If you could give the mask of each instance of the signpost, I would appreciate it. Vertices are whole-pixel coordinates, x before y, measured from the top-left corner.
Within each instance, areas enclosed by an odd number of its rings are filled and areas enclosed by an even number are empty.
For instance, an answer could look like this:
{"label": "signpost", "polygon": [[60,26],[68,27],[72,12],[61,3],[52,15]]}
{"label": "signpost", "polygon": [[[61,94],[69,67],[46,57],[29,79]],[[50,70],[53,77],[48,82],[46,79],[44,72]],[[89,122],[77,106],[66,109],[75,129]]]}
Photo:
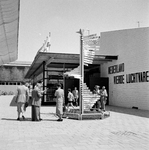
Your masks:
{"label": "signpost", "polygon": [[83,92],[84,76],[84,65],[88,66],[88,64],[92,64],[93,62],[94,56],[95,54],[95,50],[99,50],[99,39],[100,37],[95,34],[89,35],[87,36],[83,36],[84,30],[80,29],[78,33],[80,34],[80,76],[81,74],[80,83],[80,89],[78,90],[80,90],[79,94],[80,92],[79,98],[80,96],[80,110],[81,116],[84,112],[84,108],[83,97]]}

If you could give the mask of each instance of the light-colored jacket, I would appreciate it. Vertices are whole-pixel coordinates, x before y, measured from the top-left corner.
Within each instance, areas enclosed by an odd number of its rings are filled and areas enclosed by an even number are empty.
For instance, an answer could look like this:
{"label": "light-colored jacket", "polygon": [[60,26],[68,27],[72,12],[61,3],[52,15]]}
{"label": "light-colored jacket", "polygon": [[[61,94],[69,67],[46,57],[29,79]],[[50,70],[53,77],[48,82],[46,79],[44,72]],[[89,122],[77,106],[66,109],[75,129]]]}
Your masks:
{"label": "light-colored jacket", "polygon": [[16,98],[16,102],[19,103],[19,102],[24,103],[28,101],[29,99],[29,92],[28,88],[24,85],[20,85],[22,86],[18,86],[17,91]]}
{"label": "light-colored jacket", "polygon": [[64,90],[60,88],[59,88],[55,91],[56,101],[56,102],[61,103],[63,103],[64,99]]}

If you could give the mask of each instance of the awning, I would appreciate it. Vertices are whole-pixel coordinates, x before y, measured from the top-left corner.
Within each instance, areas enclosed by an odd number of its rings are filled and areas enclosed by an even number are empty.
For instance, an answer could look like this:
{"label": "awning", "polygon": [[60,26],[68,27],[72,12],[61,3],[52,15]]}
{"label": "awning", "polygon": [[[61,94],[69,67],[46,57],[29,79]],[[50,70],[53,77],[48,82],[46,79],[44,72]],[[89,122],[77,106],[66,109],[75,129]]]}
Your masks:
{"label": "awning", "polygon": [[66,76],[73,77],[79,79],[81,79],[80,66],[78,66],[78,67],[70,71],[65,72],[64,75]]}
{"label": "awning", "polygon": [[0,0],[0,65],[7,64],[5,63],[16,61],[18,57],[18,42],[19,26],[19,22],[20,4],[20,0]]}
{"label": "awning", "polygon": [[43,70],[42,66],[43,62],[45,62],[47,67],[49,71],[54,72],[58,72],[59,75],[59,72],[63,72],[65,70],[69,70],[75,68],[79,65],[79,55],[77,54],[73,54],[59,53],[43,52],[38,52],[32,64],[25,77],[26,78],[31,78],[35,75],[39,75]]}
{"label": "awning", "polygon": [[[25,77],[26,78],[31,78],[38,75],[43,72],[43,68],[42,66],[43,62],[45,62],[47,70],[51,71],[52,72],[57,72],[58,75],[60,71],[61,72],[63,73],[71,70],[78,67],[79,65],[79,61],[80,55],[78,54],[59,53],[43,52],[38,52],[34,60]],[[118,56],[111,56],[95,55],[93,62],[93,64],[88,66],[87,68],[89,69],[97,67],[99,67],[99,65],[104,63],[109,62],[113,60],[117,60],[118,58]]]}

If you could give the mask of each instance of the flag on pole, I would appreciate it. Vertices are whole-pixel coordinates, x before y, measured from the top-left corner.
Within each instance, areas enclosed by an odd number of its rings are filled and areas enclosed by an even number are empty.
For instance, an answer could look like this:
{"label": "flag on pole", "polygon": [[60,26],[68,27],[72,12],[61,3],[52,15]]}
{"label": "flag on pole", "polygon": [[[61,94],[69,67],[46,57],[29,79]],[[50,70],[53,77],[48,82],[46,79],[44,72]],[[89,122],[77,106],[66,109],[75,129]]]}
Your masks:
{"label": "flag on pole", "polygon": [[49,35],[46,37],[46,41],[45,39],[44,42],[42,46],[39,51],[45,52],[49,51],[51,45],[50,41],[51,37],[51,33],[49,31]]}
{"label": "flag on pole", "polygon": [[51,32],[49,32],[49,36],[47,37],[46,50],[49,51],[51,44],[50,42],[51,38]]}

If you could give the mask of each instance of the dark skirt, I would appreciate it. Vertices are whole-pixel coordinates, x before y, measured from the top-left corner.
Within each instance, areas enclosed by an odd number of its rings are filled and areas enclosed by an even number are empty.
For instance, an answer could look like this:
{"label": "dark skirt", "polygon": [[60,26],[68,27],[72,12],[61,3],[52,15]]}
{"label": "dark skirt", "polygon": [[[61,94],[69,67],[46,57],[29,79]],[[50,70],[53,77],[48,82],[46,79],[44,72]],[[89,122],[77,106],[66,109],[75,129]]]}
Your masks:
{"label": "dark skirt", "polygon": [[40,121],[40,108],[41,107],[37,106],[32,105],[32,121]]}

